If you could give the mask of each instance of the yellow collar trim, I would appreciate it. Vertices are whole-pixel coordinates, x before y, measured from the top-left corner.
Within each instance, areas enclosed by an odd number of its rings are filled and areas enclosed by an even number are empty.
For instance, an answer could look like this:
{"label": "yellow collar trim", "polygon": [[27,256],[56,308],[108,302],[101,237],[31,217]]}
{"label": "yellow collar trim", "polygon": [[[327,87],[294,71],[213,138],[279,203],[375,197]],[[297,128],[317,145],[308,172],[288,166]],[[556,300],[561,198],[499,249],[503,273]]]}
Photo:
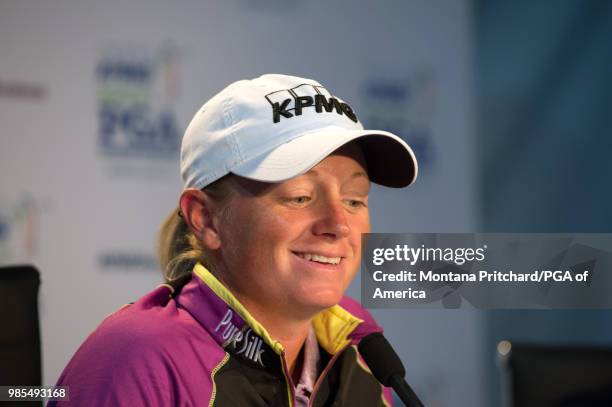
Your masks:
{"label": "yellow collar trim", "polygon": [[285,350],[283,346],[278,340],[273,340],[268,332],[248,311],[222,283],[207,269],[202,265],[197,263],[192,271],[210,287],[216,294],[219,297],[243,318],[248,325],[252,328],[255,333],[259,336],[279,355]]}
{"label": "yellow collar trim", "polygon": [[339,305],[335,305],[314,316],[312,323],[319,343],[329,354],[334,355],[345,347],[351,343],[347,337],[363,320],[356,317],[343,308]]}
{"label": "yellow collar trim", "polygon": [[[347,337],[363,320],[356,317],[340,306],[335,305],[316,315],[313,319],[312,323],[319,343],[329,354],[334,355],[351,343]],[[199,263],[195,265],[193,272],[207,285],[229,306],[238,313],[253,330],[258,335],[279,355],[283,352],[284,348],[282,344],[278,341],[273,339],[268,332],[249,312],[227,288],[207,269]]]}

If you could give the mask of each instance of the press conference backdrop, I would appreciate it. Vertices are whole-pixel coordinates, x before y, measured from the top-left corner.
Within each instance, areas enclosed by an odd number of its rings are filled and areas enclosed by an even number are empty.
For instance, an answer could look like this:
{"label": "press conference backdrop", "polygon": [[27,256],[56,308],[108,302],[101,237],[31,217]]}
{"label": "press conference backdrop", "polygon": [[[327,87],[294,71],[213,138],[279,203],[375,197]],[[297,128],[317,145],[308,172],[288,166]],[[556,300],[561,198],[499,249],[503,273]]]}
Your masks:
{"label": "press conference backdrop", "polygon": [[[2,138],[0,188],[0,264],[31,262],[41,271],[40,306],[44,384],[53,384],[78,346],[106,315],[150,290],[162,279],[154,255],[155,237],[163,217],[176,205],[181,188],[177,163],[180,138],[191,116],[204,101],[232,81],[271,72],[315,78],[352,105],[366,126],[397,132],[413,145],[421,165],[419,180],[413,188],[397,191],[374,187],[371,205],[373,231],[386,232],[472,231],[474,227],[474,119],[471,86],[471,11],[469,1],[371,1],[302,2],[235,0],[220,2],[113,1],[90,3],[69,0],[46,2],[0,2],[0,118]],[[387,310],[375,313],[407,367],[409,380],[428,406],[483,405],[480,372],[480,315],[467,311]],[[352,296],[359,296],[358,281],[349,289]]]}

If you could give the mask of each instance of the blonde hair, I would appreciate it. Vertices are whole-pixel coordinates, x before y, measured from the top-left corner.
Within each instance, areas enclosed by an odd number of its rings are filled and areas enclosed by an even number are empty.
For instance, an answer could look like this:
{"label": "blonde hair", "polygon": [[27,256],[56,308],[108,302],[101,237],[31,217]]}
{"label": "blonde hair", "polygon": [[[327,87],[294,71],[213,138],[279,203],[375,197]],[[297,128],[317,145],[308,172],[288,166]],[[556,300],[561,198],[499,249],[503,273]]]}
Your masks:
{"label": "blonde hair", "polygon": [[[176,206],[166,218],[162,224],[159,232],[157,254],[164,278],[167,283],[176,282],[189,277],[194,266],[199,262],[212,271],[215,269],[213,253],[204,247],[200,241],[191,230],[180,211],[180,207]],[[228,217],[227,204],[233,193],[232,179],[235,175],[229,174],[204,188],[203,191],[214,201],[220,205],[222,219]]]}

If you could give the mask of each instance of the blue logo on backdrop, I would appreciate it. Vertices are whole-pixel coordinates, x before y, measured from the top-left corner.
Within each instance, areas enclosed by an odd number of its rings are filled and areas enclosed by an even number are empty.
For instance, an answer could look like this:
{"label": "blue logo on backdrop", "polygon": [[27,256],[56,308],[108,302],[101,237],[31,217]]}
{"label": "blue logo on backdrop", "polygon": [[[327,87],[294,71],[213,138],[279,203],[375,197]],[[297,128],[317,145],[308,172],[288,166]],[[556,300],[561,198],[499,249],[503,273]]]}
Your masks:
{"label": "blue logo on backdrop", "polygon": [[106,155],[139,156],[154,158],[175,158],[180,144],[180,134],[177,118],[173,107],[177,94],[178,72],[177,53],[174,48],[166,48],[149,56],[142,52],[114,52],[105,54],[96,67],[96,78],[98,85],[98,143],[102,153]]}
{"label": "blue logo on backdrop", "polygon": [[431,132],[435,102],[435,79],[433,73],[428,70],[422,70],[416,74],[404,78],[372,79],[367,80],[361,90],[364,97],[364,108],[361,115],[366,127],[389,131],[401,137],[412,147],[419,162],[421,169],[428,166],[435,160],[434,147],[432,141]]}

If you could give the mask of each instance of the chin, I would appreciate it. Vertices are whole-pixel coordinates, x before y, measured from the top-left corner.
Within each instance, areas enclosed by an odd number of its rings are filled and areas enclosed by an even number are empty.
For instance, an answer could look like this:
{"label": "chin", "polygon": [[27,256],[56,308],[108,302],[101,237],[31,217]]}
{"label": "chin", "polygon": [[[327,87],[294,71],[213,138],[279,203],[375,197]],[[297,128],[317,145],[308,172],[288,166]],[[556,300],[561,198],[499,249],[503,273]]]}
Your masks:
{"label": "chin", "polygon": [[335,305],[339,303],[343,295],[343,292],[338,290],[321,290],[313,289],[307,297],[303,298],[303,301],[300,301],[304,306],[312,309],[318,312],[328,308]]}

